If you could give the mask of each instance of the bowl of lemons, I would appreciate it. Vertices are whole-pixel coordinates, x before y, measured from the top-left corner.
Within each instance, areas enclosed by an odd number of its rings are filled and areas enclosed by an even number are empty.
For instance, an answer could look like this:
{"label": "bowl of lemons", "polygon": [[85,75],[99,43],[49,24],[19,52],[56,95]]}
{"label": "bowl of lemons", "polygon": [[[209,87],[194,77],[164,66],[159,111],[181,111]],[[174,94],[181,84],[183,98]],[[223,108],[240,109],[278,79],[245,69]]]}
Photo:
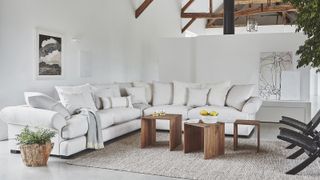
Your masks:
{"label": "bowl of lemons", "polygon": [[213,111],[201,110],[200,113],[201,119],[203,123],[212,124],[217,123],[218,119],[218,117],[219,113],[215,111]]}

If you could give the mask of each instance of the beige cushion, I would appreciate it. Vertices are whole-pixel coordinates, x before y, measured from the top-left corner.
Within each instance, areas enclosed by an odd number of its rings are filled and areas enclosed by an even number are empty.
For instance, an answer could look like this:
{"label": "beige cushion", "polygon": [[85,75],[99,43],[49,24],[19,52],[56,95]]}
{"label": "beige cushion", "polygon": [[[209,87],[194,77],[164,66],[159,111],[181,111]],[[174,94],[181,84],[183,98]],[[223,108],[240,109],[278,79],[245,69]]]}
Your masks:
{"label": "beige cushion", "polygon": [[215,106],[225,106],[226,101],[226,97],[229,90],[231,86],[231,82],[229,81],[225,81],[227,82],[215,83],[211,83],[203,84],[202,87],[205,88],[210,88],[210,91],[208,95],[208,105]]}
{"label": "beige cushion", "polygon": [[148,104],[147,100],[146,99],[146,88],[144,87],[133,87],[131,88],[126,88],[127,94],[132,97],[132,102],[133,104],[137,104],[141,103]]}
{"label": "beige cushion", "polygon": [[148,103],[152,103],[152,85],[151,83],[141,82],[133,82],[133,86],[136,87],[142,87],[146,88],[146,99]]}
{"label": "beige cushion", "polygon": [[[119,124],[133,120],[138,119],[141,117],[141,114],[139,109],[131,108],[114,108],[110,109],[98,111],[99,116],[100,114],[101,124],[102,124],[111,124],[112,121],[112,124]],[[106,122],[103,121],[108,121],[108,123]]]}
{"label": "beige cushion", "polygon": [[207,96],[209,92],[209,89],[207,88],[203,89],[195,88],[188,88],[188,98],[187,106],[194,107],[205,106],[207,103]]}
{"label": "beige cushion", "polygon": [[172,83],[158,82],[153,82],[153,105],[156,106],[163,105],[167,105],[172,104],[173,98],[173,85]]}
{"label": "beige cushion", "polygon": [[234,85],[230,90],[227,96],[226,104],[231,107],[233,107],[241,111],[243,107],[246,102],[252,95],[253,94],[255,85],[250,84],[248,85]]}
{"label": "beige cushion", "polygon": [[176,81],[174,81],[173,84],[173,105],[186,105],[187,103],[187,89],[190,88],[200,88],[201,85],[200,84],[192,83],[188,83]]}

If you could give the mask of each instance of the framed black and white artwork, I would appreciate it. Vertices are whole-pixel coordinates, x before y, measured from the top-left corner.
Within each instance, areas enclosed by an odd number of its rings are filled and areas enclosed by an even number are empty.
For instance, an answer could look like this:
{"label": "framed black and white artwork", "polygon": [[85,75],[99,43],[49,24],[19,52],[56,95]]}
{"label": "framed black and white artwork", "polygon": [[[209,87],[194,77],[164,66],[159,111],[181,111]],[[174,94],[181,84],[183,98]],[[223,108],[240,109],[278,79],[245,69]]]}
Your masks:
{"label": "framed black and white artwork", "polygon": [[47,31],[38,29],[36,31],[36,45],[35,72],[35,77],[36,79],[40,79],[63,78],[64,73],[63,46],[63,38],[62,34]]}

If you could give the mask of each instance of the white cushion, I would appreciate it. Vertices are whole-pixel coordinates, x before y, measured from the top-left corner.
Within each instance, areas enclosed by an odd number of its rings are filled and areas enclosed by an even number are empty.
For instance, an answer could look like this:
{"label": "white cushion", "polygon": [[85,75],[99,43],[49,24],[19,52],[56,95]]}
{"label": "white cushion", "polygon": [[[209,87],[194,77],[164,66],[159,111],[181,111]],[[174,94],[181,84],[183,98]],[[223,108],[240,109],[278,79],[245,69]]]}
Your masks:
{"label": "white cushion", "polygon": [[242,112],[244,112],[248,113],[253,114],[257,113],[261,106],[263,101],[262,100],[261,98],[257,97],[253,97],[249,98],[245,104],[242,109]]}
{"label": "white cushion", "polygon": [[200,88],[201,85],[199,84],[193,83],[189,83],[174,81],[173,84],[173,105],[186,105],[187,103],[187,88]]}
{"label": "white cushion", "polygon": [[148,103],[151,103],[152,101],[152,84],[144,82],[133,82],[133,86],[136,87],[142,87],[146,88],[146,99]]}
{"label": "white cushion", "polygon": [[106,84],[104,85],[91,85],[93,91],[95,104],[96,104],[97,109],[103,109],[103,105],[101,101],[101,98],[117,97],[121,97],[120,92],[118,85],[110,84]]}
{"label": "white cushion", "polygon": [[124,97],[128,96],[127,91],[126,93],[126,88],[134,87],[133,86],[133,84],[129,82],[115,82],[117,83],[114,83],[118,85],[120,89],[120,93],[122,97]]}
{"label": "white cushion", "polygon": [[97,110],[97,115],[99,115],[101,123],[101,129],[104,129],[109,127],[113,125],[114,125],[114,113],[113,115],[112,111],[103,110],[99,110],[98,112]]}
{"label": "white cushion", "polygon": [[208,104],[214,106],[225,106],[226,101],[226,97],[229,90],[231,86],[231,82],[229,81],[225,82],[217,83],[210,84],[210,83],[201,85],[204,88],[210,88],[210,91],[208,95]]}
{"label": "white cushion", "polygon": [[111,108],[133,108],[131,97],[132,96],[129,96],[125,97],[113,97],[109,98],[111,102]]}
{"label": "white cushion", "polygon": [[110,117],[112,117],[113,121],[112,119],[113,124],[119,124],[133,120],[137,119],[141,117],[140,111],[139,109],[131,108],[114,108],[110,109],[98,111],[99,116],[100,114],[101,124],[107,124],[103,121],[111,121]]}
{"label": "white cushion", "polygon": [[168,105],[164,105],[160,106],[155,106],[148,108],[144,110],[144,115],[150,115],[155,112],[158,111],[164,111],[168,114],[181,114],[183,119],[187,119],[188,111],[190,108],[191,107],[184,106]]}
{"label": "white cushion", "polygon": [[78,108],[89,108],[94,111],[98,110],[96,109],[93,97],[93,93],[92,88],[90,84],[84,84],[86,85],[76,86],[57,86],[55,87],[57,91],[62,104],[68,109],[71,114],[74,110]]}
{"label": "white cushion", "polygon": [[77,137],[82,136],[86,134],[88,130],[88,126],[87,117],[81,114],[76,114],[78,115],[73,115],[72,118],[67,121],[67,125],[62,129],[62,138],[67,139],[71,139]]}
{"label": "white cushion", "polygon": [[209,92],[209,90],[208,88],[202,89],[188,88],[188,98],[187,106],[194,107],[205,106],[207,103],[207,96]]}
{"label": "white cushion", "polygon": [[153,105],[156,106],[163,105],[167,105],[172,104],[173,98],[173,84],[171,83],[157,82],[153,82]]}
{"label": "white cushion", "polygon": [[109,97],[105,98],[99,98],[100,102],[101,100],[102,106],[103,108],[101,109],[108,109],[112,108],[111,99],[110,98],[112,97]]}
{"label": "white cushion", "polygon": [[130,88],[126,88],[127,94],[132,97],[132,103],[135,104],[141,103],[148,104],[147,100],[146,99],[146,88],[144,87],[134,87]]}
{"label": "white cushion", "polygon": [[241,111],[245,103],[252,95],[253,94],[255,85],[250,84],[248,85],[234,85],[230,90],[227,96],[226,104],[229,106],[233,107]]}
{"label": "white cushion", "polygon": [[25,92],[24,94],[27,105],[31,106],[30,107],[43,109],[50,110],[60,113],[65,119],[69,119],[71,117],[69,111],[59,102],[47,95],[42,93],[34,92]]}
{"label": "white cushion", "polygon": [[64,92],[60,92],[61,96],[63,96],[64,101],[64,105],[72,115],[75,111],[76,110],[80,108],[85,108],[89,109],[93,111],[97,111],[96,107],[91,94],[89,93],[74,93]]}
{"label": "white cushion", "polygon": [[202,110],[206,110],[210,112],[213,111],[215,111],[219,113],[218,118],[219,121],[225,122],[229,122],[233,123],[236,119],[248,119],[251,117],[248,113],[244,113],[239,111],[238,110],[231,107],[212,106],[203,106],[205,107],[200,107],[194,108],[189,111],[188,112],[188,119],[200,119],[200,111]]}

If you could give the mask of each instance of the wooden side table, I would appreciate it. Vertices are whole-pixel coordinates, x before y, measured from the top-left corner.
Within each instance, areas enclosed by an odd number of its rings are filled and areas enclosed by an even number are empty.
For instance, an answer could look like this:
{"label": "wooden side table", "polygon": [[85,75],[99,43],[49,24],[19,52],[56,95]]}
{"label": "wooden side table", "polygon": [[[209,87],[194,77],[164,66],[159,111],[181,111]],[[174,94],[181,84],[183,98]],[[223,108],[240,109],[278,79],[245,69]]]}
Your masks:
{"label": "wooden side table", "polygon": [[259,152],[260,146],[260,122],[256,120],[236,120],[234,123],[234,137],[233,135],[234,143],[234,150],[237,150],[238,142],[238,125],[254,125],[257,129],[257,153]]}
{"label": "wooden side table", "polygon": [[204,154],[204,159],[209,159],[216,156],[223,155],[225,150],[224,148],[225,144],[225,130],[224,123],[207,124],[201,123],[184,123],[184,153],[186,153],[203,150]]}
{"label": "wooden side table", "polygon": [[156,120],[169,120],[170,122],[170,132],[169,147],[170,151],[174,150],[178,145],[182,144],[182,115],[174,114],[167,114],[163,116],[156,116],[156,117],[151,115],[142,117],[141,122],[141,148],[145,148],[145,147],[154,145],[156,142]]}

